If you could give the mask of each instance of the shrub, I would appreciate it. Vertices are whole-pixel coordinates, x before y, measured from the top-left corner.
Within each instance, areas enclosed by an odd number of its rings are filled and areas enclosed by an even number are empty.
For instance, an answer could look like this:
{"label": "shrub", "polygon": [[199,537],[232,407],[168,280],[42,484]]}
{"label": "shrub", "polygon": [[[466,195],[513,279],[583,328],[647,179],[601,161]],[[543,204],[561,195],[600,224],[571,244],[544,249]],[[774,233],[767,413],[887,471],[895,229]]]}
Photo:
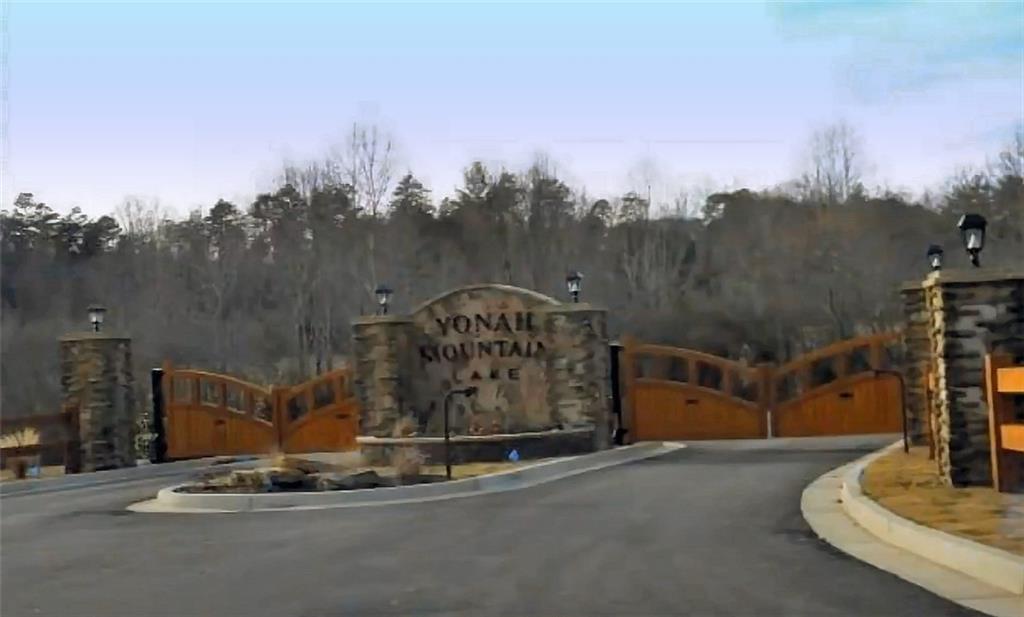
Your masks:
{"label": "shrub", "polygon": [[391,456],[391,466],[395,469],[396,475],[400,478],[414,478],[420,476],[422,472],[422,466],[425,461],[423,454],[414,446],[402,446],[394,449]]}

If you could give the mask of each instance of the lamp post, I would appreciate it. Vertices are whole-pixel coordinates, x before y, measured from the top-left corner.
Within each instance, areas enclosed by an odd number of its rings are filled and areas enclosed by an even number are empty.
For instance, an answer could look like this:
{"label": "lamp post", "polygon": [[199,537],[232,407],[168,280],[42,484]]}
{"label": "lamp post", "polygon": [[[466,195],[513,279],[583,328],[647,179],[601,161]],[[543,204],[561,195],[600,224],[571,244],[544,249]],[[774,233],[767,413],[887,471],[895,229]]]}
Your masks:
{"label": "lamp post", "polygon": [[961,238],[965,249],[969,255],[972,264],[976,267],[980,267],[979,255],[984,246],[985,234],[987,223],[986,219],[982,215],[971,213],[967,213],[962,216],[958,222],[958,226],[961,232]]}
{"label": "lamp post", "polygon": [[941,270],[944,252],[942,247],[933,243],[927,250],[927,257],[929,265],[932,271],[936,271]]}
{"label": "lamp post", "polygon": [[91,323],[94,332],[100,332],[107,309],[105,307],[98,305],[92,305],[87,308],[90,323]]}
{"label": "lamp post", "polygon": [[569,293],[572,299],[573,303],[578,303],[580,293],[583,274],[577,271],[573,271],[568,274],[566,278],[566,282]]}
{"label": "lamp post", "polygon": [[375,290],[378,306],[378,315],[388,315],[388,307],[392,293],[392,290],[386,285],[381,284]]}
{"label": "lamp post", "polygon": [[444,454],[447,480],[451,480],[452,476],[450,450],[450,423],[449,404],[451,399],[454,395],[461,394],[470,397],[476,394],[478,388],[474,386],[470,386],[465,388],[452,390],[447,393],[443,401],[444,441]]}

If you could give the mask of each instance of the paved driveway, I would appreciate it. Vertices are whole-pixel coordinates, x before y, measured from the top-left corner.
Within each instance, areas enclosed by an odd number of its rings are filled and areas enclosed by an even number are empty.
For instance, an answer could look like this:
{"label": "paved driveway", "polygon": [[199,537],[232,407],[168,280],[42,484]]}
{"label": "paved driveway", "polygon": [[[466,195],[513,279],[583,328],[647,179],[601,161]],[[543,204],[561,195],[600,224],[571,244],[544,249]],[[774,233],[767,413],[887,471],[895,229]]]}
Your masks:
{"label": "paved driveway", "polygon": [[837,552],[814,537],[799,513],[802,487],[822,473],[892,440],[882,438],[829,439],[691,443],[689,448],[667,455],[514,492],[410,505],[284,513],[178,515],[128,514],[123,506],[152,495],[168,479],[107,487],[2,498],[0,524],[0,612],[6,617],[47,615],[62,616],[222,615],[226,616],[421,615],[639,616],[644,615],[968,615],[974,613]]}

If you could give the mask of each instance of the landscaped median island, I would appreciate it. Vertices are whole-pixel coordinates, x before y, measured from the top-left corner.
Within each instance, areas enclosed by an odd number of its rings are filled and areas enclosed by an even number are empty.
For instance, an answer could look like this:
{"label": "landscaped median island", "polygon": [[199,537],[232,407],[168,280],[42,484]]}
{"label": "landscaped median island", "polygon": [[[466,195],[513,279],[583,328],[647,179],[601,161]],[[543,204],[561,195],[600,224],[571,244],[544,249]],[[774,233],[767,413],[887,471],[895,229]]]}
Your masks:
{"label": "landscaped median island", "polygon": [[468,462],[452,464],[452,479],[448,481],[444,465],[426,464],[413,448],[398,448],[389,466],[373,465],[360,452],[318,453],[265,459],[246,469],[217,472],[209,470],[190,481],[162,488],[153,499],[133,504],[128,509],[135,512],[158,513],[212,513],[297,510],[389,505],[465,497],[526,488],[576,475],[666,454],[686,446],[672,443],[647,442],[579,455],[493,462]]}
{"label": "landscaped median island", "polygon": [[[177,488],[181,493],[221,493],[244,494],[291,492],[345,491],[396,487],[447,481],[445,465],[420,465],[413,454],[388,466],[368,466],[357,452],[321,455],[305,458],[298,456],[280,456],[270,459],[267,465],[253,469],[208,471],[194,481]],[[452,479],[456,480],[507,471],[525,465],[520,462],[457,463],[452,466]]]}
{"label": "landscaped median island", "polygon": [[942,483],[935,460],[928,460],[928,447],[913,447],[908,454],[901,448],[893,449],[874,460],[865,469],[861,481],[861,488],[864,494],[889,511],[919,524],[1019,555],[1024,556],[1024,494],[1000,493],[989,487],[953,488]]}

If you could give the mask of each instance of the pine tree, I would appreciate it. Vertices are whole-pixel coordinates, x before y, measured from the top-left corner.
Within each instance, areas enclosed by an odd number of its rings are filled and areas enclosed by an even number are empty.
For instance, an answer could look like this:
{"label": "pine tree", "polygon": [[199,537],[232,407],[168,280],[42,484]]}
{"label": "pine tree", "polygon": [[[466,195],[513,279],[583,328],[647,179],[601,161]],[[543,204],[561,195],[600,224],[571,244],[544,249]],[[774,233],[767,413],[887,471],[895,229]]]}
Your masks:
{"label": "pine tree", "polygon": [[393,213],[397,216],[423,214],[432,215],[434,209],[429,196],[430,191],[409,172],[400,180],[393,193],[390,205]]}

